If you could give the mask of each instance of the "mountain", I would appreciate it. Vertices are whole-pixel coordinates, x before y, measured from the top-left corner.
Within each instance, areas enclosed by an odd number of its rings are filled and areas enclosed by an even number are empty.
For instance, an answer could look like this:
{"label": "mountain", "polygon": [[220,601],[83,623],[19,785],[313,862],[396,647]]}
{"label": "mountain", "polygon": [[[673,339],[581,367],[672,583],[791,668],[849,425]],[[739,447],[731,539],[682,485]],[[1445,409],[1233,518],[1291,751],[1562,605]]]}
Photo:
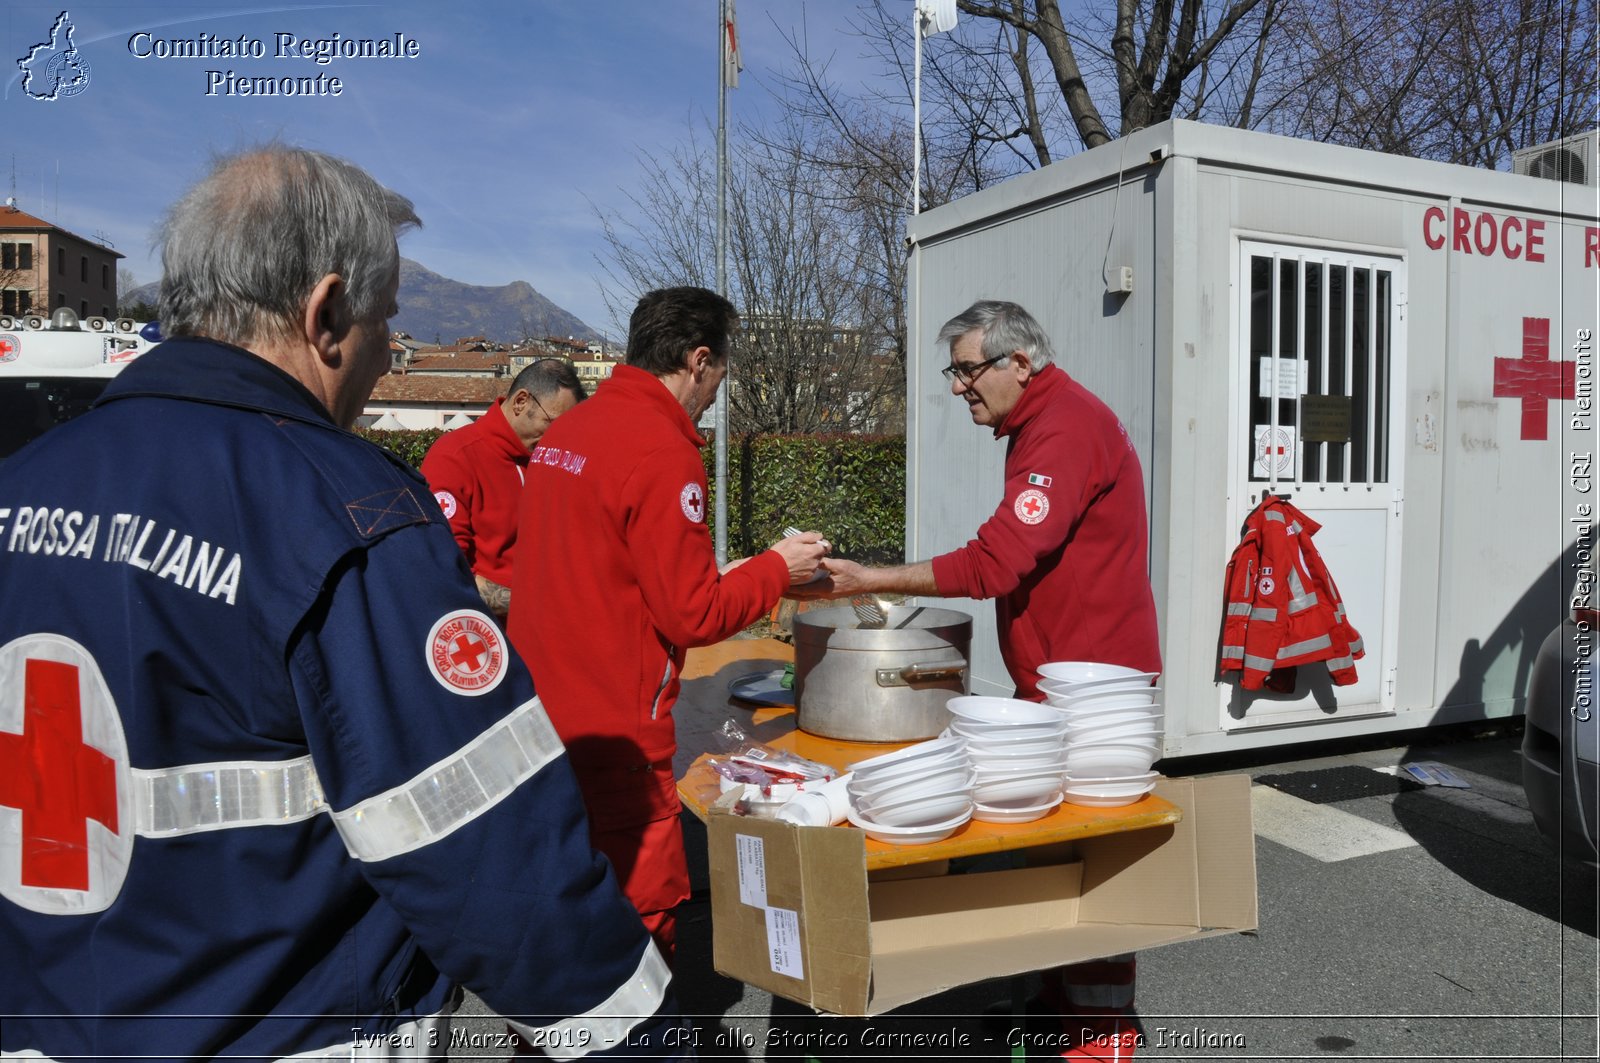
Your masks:
{"label": "mountain", "polygon": [[480,335],[497,342],[514,342],[528,337],[569,336],[584,339],[600,339],[601,335],[569,312],[550,301],[524,280],[497,287],[468,285],[443,277],[408,259],[401,258],[399,313],[390,323],[392,329],[407,332],[420,342],[431,343],[438,339],[446,344],[460,337]]}
{"label": "mountain", "polygon": [[[524,280],[501,286],[468,285],[436,274],[410,259],[401,258],[399,312],[389,323],[392,330],[406,332],[422,343],[451,342],[460,337],[480,335],[497,342],[515,342],[528,337],[569,336],[585,339],[602,339],[598,332],[542,295]],[[159,294],[159,282],[152,282],[120,295],[122,305],[143,301],[154,304]]]}

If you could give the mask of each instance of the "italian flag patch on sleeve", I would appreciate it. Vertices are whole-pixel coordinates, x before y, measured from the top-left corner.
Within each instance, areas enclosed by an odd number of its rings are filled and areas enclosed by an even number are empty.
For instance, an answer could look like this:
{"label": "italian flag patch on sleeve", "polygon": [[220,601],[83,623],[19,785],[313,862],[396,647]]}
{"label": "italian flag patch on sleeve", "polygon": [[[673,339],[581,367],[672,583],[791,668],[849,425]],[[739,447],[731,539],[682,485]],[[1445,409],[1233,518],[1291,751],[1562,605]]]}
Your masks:
{"label": "italian flag patch on sleeve", "polygon": [[1028,483],[1033,486],[1048,488],[1052,485],[1052,481],[1051,477],[1035,473],[1028,475]]}

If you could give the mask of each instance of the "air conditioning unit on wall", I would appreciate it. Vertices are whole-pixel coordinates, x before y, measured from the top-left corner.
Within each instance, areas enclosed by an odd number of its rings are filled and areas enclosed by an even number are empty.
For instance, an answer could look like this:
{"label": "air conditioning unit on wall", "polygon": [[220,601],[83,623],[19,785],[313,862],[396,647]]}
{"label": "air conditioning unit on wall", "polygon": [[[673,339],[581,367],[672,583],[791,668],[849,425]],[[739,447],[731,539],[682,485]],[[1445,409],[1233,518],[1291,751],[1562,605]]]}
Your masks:
{"label": "air conditioning unit on wall", "polygon": [[1587,132],[1545,144],[1513,151],[1513,173],[1569,182],[1590,187],[1600,187],[1600,129]]}

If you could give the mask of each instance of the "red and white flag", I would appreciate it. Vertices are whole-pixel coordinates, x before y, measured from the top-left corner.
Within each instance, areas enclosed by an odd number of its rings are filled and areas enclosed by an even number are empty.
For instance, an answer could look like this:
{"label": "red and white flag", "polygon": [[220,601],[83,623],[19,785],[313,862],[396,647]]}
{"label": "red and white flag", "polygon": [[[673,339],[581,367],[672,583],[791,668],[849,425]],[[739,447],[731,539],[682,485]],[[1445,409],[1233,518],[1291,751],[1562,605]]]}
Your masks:
{"label": "red and white flag", "polygon": [[722,39],[722,84],[728,88],[737,88],[739,81],[738,75],[743,66],[736,30],[735,0],[724,0],[724,21]]}

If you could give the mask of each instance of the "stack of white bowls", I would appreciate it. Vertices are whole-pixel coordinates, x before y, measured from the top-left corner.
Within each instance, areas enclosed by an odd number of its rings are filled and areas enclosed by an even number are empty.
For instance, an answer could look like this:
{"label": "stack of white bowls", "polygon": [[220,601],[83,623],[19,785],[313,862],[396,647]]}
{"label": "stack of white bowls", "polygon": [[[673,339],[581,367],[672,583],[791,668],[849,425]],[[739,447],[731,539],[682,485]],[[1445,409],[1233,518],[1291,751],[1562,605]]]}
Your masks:
{"label": "stack of white bowls", "polygon": [[1028,822],[1045,816],[1060,803],[1066,751],[1065,719],[1051,707],[1009,698],[978,696],[957,696],[945,704],[952,717],[949,734],[964,741],[974,770],[974,818],[986,822]]}
{"label": "stack of white bowls", "polygon": [[876,839],[897,844],[926,844],[950,835],[973,816],[973,771],[964,744],[957,738],[938,738],[853,764],[846,788],[850,802],[849,820]]}
{"label": "stack of white bowls", "polygon": [[1149,769],[1161,752],[1163,721],[1158,689],[1153,686],[1156,674],[1127,667],[1093,662],[1053,662],[1040,666],[1040,688],[1049,704],[1063,715],[1066,731],[1064,799],[1073,804],[1106,807],[1133,803],[1152,788],[1158,775]]}

